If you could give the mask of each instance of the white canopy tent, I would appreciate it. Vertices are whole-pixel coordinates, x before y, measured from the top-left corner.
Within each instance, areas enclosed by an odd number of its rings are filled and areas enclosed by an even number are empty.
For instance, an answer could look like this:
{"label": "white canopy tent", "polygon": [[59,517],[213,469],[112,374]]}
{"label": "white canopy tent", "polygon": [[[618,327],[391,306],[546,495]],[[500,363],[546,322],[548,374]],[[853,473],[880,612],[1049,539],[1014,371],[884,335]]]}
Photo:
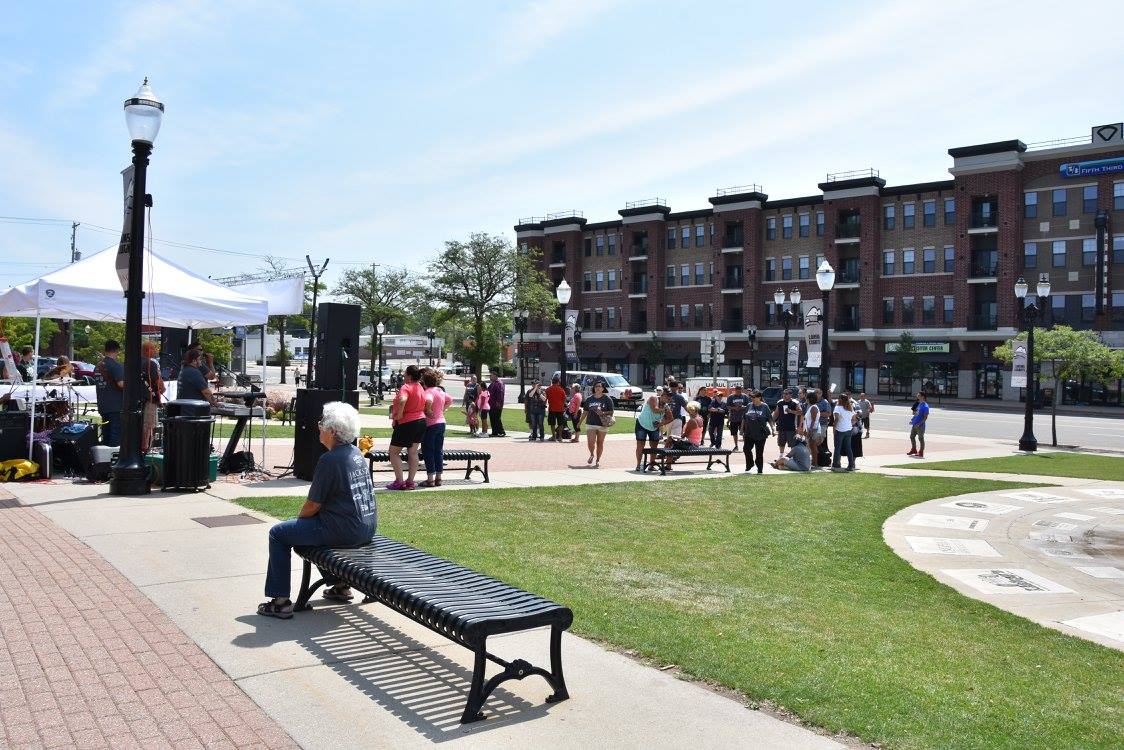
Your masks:
{"label": "white canopy tent", "polygon": [[[34,354],[38,357],[41,319],[50,318],[124,322],[126,301],[115,266],[117,246],[115,245],[82,260],[0,293],[0,316],[36,318]],[[268,300],[247,295],[192,273],[146,249],[143,280],[144,292],[142,323],[149,325],[176,328],[209,328],[265,324],[271,311]],[[38,364],[36,360],[31,388],[32,395],[36,394]],[[265,451],[265,419],[263,415],[262,459]],[[32,398],[32,423],[34,427],[34,398]],[[263,385],[265,381],[265,361],[262,365]],[[29,434],[29,458],[31,454],[32,438]]]}

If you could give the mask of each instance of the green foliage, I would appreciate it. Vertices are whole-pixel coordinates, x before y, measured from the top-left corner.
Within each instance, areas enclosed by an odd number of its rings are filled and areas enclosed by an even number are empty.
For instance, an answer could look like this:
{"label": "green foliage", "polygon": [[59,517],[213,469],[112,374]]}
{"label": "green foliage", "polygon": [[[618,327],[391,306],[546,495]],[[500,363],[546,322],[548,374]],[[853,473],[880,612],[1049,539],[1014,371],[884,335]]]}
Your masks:
{"label": "green foliage", "polygon": [[196,332],[203,352],[212,354],[216,365],[221,364],[229,367],[233,348],[231,332],[220,329],[216,331],[206,330],[200,330]]}
{"label": "green foliage", "polygon": [[653,331],[646,343],[645,352],[645,359],[651,367],[663,361],[663,343]]}
{"label": "green foliage", "polygon": [[386,325],[388,331],[401,328],[415,312],[423,307],[421,303],[424,294],[422,286],[415,281],[413,273],[402,269],[381,269],[375,265],[363,268],[346,269],[332,293],[347,302],[361,307],[361,325],[373,329],[380,321]]}
{"label": "green foliage", "polygon": [[[18,354],[20,348],[24,346],[34,346],[35,336],[35,318],[3,317],[0,321],[0,332],[7,337],[14,354]],[[53,336],[59,332],[59,326],[53,319],[43,318],[40,325],[40,353],[46,348]]]}
{"label": "green foliage", "polygon": [[[74,320],[72,324],[74,332],[75,350],[75,359],[95,364],[101,359],[105,342],[108,338],[115,340],[122,345],[124,351],[124,341],[125,327],[124,323],[85,321]],[[89,334],[84,329],[90,328]]]}
{"label": "green foliage", "polygon": [[[1049,374],[1056,379],[1066,381],[1092,380],[1108,382],[1124,376],[1124,352],[1112,349],[1105,345],[1096,331],[1088,330],[1077,330],[1065,325],[1058,325],[1049,329],[1035,328],[1034,363],[1049,365]],[[1008,364],[1013,360],[1012,342],[1008,341],[994,350],[995,357]],[[1022,332],[1012,340],[1026,341],[1026,333]]]}
{"label": "green foliage", "polygon": [[1027,477],[1032,476],[1072,477],[1124,482],[1124,458],[1119,457],[1058,451],[1060,452],[1040,452],[1000,457],[933,462],[928,461],[921,465],[917,462],[889,467],[894,468],[954,471],[1009,473]]}
{"label": "green foliage", "polygon": [[278,353],[269,357],[267,364],[271,366],[279,366],[284,367],[290,364],[292,358],[292,354],[289,349],[286,347],[281,349]]}
{"label": "green foliage", "polygon": [[894,379],[907,390],[911,387],[912,381],[920,376],[924,372],[924,367],[916,347],[914,338],[910,332],[902,332],[896,358],[891,367],[891,374]]}

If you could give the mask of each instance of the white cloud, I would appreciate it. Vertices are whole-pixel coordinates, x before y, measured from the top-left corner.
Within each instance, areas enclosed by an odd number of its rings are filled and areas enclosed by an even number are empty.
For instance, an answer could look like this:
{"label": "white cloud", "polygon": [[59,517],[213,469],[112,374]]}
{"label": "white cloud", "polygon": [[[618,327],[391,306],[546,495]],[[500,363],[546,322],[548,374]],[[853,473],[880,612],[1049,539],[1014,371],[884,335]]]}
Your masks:
{"label": "white cloud", "polygon": [[497,50],[497,62],[503,65],[515,65],[532,57],[564,34],[591,22],[597,17],[619,4],[619,0],[535,0],[522,4],[500,21],[493,44]]}

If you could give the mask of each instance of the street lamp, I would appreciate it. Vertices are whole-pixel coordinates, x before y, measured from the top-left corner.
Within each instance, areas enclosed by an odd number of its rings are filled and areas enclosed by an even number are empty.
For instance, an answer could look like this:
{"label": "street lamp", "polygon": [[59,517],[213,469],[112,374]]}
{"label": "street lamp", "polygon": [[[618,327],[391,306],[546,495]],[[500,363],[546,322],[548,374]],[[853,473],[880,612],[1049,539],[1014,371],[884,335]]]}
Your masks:
{"label": "street lamp", "polygon": [[425,332],[428,339],[429,359],[429,365],[434,367],[434,340],[436,336],[436,330],[431,327],[425,330]]}
{"label": "street lamp", "polygon": [[748,375],[745,385],[752,388],[755,384],[753,376],[753,368],[754,354],[757,348],[757,328],[756,324],[750,324],[746,330],[747,338],[750,354],[749,360]]}
{"label": "street lamp", "polygon": [[378,380],[377,391],[377,397],[381,403],[384,387],[382,374],[384,357],[383,354],[383,338],[386,328],[384,323],[381,321],[376,324],[377,368],[377,376]]}
{"label": "street lamp", "polygon": [[562,311],[561,345],[560,354],[560,369],[561,383],[564,388],[567,388],[566,381],[566,359],[567,355],[566,348],[566,306],[570,301],[572,293],[572,289],[563,277],[558,285],[556,289],[556,299],[561,307]]}
{"label": "street lamp", "polygon": [[519,369],[520,389],[518,397],[518,403],[525,403],[525,372],[526,360],[524,352],[524,335],[528,327],[529,315],[529,310],[517,310],[514,315],[514,324],[519,336]]}
{"label": "street lamp", "polygon": [[821,347],[820,385],[821,398],[828,399],[829,377],[829,296],[835,282],[835,271],[825,258],[820,264],[816,273],[816,283],[822,294],[823,307],[821,317],[822,326]]}
{"label": "street lamp", "polygon": [[1015,295],[1022,305],[1021,320],[1027,333],[1027,384],[1025,389],[1024,432],[1019,441],[1019,451],[1036,452],[1037,442],[1033,432],[1033,403],[1036,397],[1035,389],[1032,385],[1032,377],[1034,362],[1034,327],[1041,310],[1049,296],[1051,287],[1048,274],[1041,272],[1036,287],[1036,297],[1032,297],[1030,304],[1024,303],[1030,286],[1021,276],[1014,285]]}
{"label": "street lamp", "polygon": [[788,360],[790,329],[798,314],[796,310],[801,302],[801,294],[798,288],[793,288],[789,295],[791,305],[785,303],[785,293],[779,289],[774,292],[774,301],[778,308],[781,308],[780,315],[784,328],[784,347],[782,359],[782,388],[788,387]]}
{"label": "street lamp", "polygon": [[110,485],[111,495],[140,495],[149,493],[148,470],[140,449],[143,413],[141,343],[143,284],[143,249],[144,211],[146,203],[146,171],[155,138],[160,128],[164,106],[154,95],[146,77],[135,95],[124,102],[125,119],[130,134],[133,153],[133,190],[128,243],[128,281],[126,293],[125,363],[121,442]]}

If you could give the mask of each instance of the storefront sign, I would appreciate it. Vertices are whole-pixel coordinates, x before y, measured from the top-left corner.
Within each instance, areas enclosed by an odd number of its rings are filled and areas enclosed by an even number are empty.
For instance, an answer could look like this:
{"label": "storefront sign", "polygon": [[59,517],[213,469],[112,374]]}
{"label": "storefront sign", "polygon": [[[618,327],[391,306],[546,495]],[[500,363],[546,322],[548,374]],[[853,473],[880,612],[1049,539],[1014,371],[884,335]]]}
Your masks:
{"label": "storefront sign", "polygon": [[1027,387],[1027,369],[1028,365],[1027,350],[1027,344],[1023,341],[1015,341],[1012,346],[1013,352],[1011,382],[1011,387],[1016,388],[1023,388]]}
{"label": "storefront sign", "polygon": [[[949,353],[950,347],[949,342],[914,342],[914,350],[919,354],[938,353]],[[888,342],[885,347],[886,353],[892,353],[900,350],[900,342]]]}
{"label": "storefront sign", "polygon": [[[823,330],[822,315],[822,300],[812,300],[803,302],[805,320],[804,324],[807,353],[806,368],[817,368],[821,366],[822,358],[822,334]],[[790,371],[794,372],[797,368],[789,367]]]}
{"label": "storefront sign", "polygon": [[1124,171],[1124,157],[1117,157],[1108,159],[1060,164],[1060,172],[1063,177],[1070,178],[1115,173]]}
{"label": "storefront sign", "polygon": [[787,368],[789,373],[796,374],[799,368],[799,363],[800,345],[798,340],[794,342],[790,343],[787,355]]}

